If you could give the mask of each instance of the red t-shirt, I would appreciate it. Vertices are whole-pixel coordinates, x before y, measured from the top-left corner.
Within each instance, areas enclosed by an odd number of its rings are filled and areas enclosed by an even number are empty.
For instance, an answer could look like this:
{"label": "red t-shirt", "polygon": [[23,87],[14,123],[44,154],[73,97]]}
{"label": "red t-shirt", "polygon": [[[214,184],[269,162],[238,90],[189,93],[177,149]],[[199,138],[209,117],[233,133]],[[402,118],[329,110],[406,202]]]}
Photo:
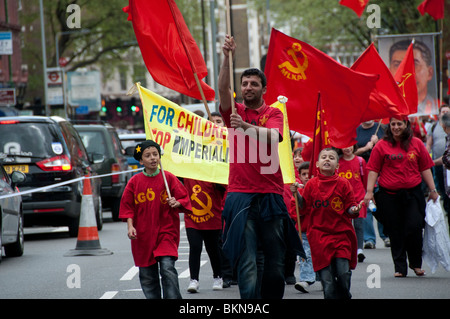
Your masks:
{"label": "red t-shirt", "polygon": [[132,218],[137,234],[137,238],[131,241],[131,249],[136,267],[146,267],[150,266],[156,262],[156,258],[162,256],[173,256],[178,258],[178,248],[180,237],[180,212],[191,213],[191,204],[186,190],[183,185],[172,173],[165,171],[165,174],[171,195],[182,204],[180,208],[174,209],[169,206],[167,202],[167,193],[162,175],[161,173],[153,177],[146,176],[142,173],[134,175],[128,182],[121,199],[119,218],[123,219]]}
{"label": "red t-shirt", "polygon": [[345,258],[349,260],[351,269],[355,268],[357,263],[356,259],[357,247],[356,234],[351,219],[358,216],[348,214],[348,209],[357,204],[354,198],[352,186],[348,180],[340,177],[336,174],[329,177],[319,173],[318,176],[313,178],[306,183],[303,194],[303,207],[301,211],[307,216],[308,220],[307,238],[311,248],[311,254],[314,272],[330,265],[332,259],[337,258]]}
{"label": "red t-shirt", "polygon": [[421,183],[422,179],[421,172],[434,166],[434,164],[429,153],[420,139],[413,137],[410,144],[408,151],[403,150],[397,142],[393,148],[390,142],[382,140],[377,143],[373,149],[367,167],[368,170],[377,172],[379,175],[378,184],[382,187],[393,190],[405,189],[414,187]]}
{"label": "red t-shirt", "polygon": [[[343,158],[339,158],[339,167],[337,171],[338,175],[348,180],[353,188],[355,199],[358,203],[364,199],[366,193],[367,177],[368,172],[367,172],[365,160],[361,157],[355,156],[352,160],[348,161]],[[362,204],[362,207],[359,213],[359,218],[367,218],[367,213],[366,206]]]}
{"label": "red t-shirt", "polygon": [[184,185],[188,193],[191,200],[192,210],[192,214],[184,214],[185,226],[187,228],[193,228],[203,230],[213,230],[222,228],[221,217],[222,216],[224,191],[222,191],[213,183],[184,178]]}
{"label": "red t-shirt", "polygon": [[[228,192],[257,193],[276,193],[282,195],[284,186],[283,181],[282,174],[279,163],[278,150],[278,144],[267,144],[254,138],[255,130],[248,130],[243,133],[242,130],[230,128],[230,123],[231,107],[228,112],[223,112],[220,107],[221,113],[228,128],[230,147],[230,163]],[[259,109],[255,110],[249,108],[239,103],[235,103],[236,111],[242,118],[246,122],[256,126],[278,129],[280,136],[280,140],[282,140],[284,118],[282,113],[279,109],[269,106],[264,103]]]}

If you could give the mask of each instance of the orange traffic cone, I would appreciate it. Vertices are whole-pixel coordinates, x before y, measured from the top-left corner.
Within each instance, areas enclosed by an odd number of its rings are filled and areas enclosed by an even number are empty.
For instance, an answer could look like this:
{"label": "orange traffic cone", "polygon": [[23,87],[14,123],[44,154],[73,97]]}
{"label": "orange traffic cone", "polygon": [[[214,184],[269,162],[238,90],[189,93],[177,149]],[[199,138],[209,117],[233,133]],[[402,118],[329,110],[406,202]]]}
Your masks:
{"label": "orange traffic cone", "polygon": [[83,190],[78,236],[77,241],[76,248],[68,252],[63,256],[90,256],[109,255],[113,253],[107,249],[102,249],[99,241],[94,205],[90,180],[86,178],[84,179]]}

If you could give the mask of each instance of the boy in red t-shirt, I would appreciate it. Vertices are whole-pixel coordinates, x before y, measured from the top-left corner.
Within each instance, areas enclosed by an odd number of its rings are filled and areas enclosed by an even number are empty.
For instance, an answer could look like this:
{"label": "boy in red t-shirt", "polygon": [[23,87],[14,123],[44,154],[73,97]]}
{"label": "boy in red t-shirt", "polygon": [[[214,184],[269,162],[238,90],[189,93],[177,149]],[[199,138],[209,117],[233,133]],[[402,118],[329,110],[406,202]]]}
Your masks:
{"label": "boy in red t-shirt", "polygon": [[171,172],[164,172],[171,197],[169,197],[161,171],[158,166],[160,162],[161,150],[159,145],[153,141],[147,140],[137,145],[134,152],[134,157],[144,168],[143,172],[135,175],[129,180],[122,196],[120,208],[119,217],[128,223],[128,236],[131,240],[131,248],[135,264],[139,269],[139,277],[142,289],[146,298],[151,299],[161,299],[161,283],[164,299],[181,299],[178,276],[175,266],[175,262],[178,257],[178,247],[180,239],[180,221],[179,212],[191,213],[191,203],[186,190],[179,180]]}
{"label": "boy in red t-shirt", "polygon": [[326,148],[321,151],[316,165],[319,170],[318,176],[309,180],[305,187],[299,203],[308,219],[307,237],[311,248],[311,253],[314,270],[318,272],[323,286],[325,299],[347,299],[351,298],[350,290],[351,272],[356,266],[356,252],[357,248],[355,232],[351,220],[357,217],[362,205],[355,201],[352,187],[348,181],[335,173],[338,167],[338,154],[334,149]]}
{"label": "boy in red t-shirt", "polygon": [[[341,149],[342,155],[339,161],[338,175],[349,180],[353,188],[355,199],[358,203],[364,199],[366,193],[367,177],[366,161],[362,157],[355,155],[357,148],[356,143],[355,145]],[[358,218],[353,219],[358,245],[358,250],[357,254],[358,258],[358,262],[363,262],[365,258],[363,250],[364,246],[364,220],[367,216],[367,210],[365,204],[360,210]]]}

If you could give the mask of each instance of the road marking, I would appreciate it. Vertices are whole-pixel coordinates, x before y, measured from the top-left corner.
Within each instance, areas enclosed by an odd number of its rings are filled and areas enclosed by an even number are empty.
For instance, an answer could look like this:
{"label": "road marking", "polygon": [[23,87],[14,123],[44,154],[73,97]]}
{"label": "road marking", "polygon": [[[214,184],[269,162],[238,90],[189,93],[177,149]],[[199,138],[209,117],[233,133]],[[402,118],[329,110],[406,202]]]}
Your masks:
{"label": "road marking", "polygon": [[[178,278],[188,278],[190,277],[190,273],[189,268],[187,269],[180,274],[179,274]],[[201,267],[208,262],[206,261],[201,261],[200,266]]]}
{"label": "road marking", "polygon": [[133,266],[122,276],[120,280],[123,281],[128,280],[132,280],[137,273],[139,272],[139,268],[135,266]]}
{"label": "road marking", "polygon": [[100,298],[101,299],[110,299],[114,298],[114,296],[119,292],[117,291],[108,291],[104,293]]}

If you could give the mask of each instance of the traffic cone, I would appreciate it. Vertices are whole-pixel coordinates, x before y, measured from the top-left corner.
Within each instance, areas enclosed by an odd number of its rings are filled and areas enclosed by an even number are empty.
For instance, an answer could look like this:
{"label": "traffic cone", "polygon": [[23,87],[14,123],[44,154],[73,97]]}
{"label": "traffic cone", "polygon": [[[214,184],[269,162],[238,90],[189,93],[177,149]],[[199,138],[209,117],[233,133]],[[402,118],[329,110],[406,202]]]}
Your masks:
{"label": "traffic cone", "polygon": [[93,199],[90,179],[84,178],[83,191],[80,214],[79,230],[78,233],[76,248],[68,252],[63,256],[92,256],[109,255],[113,253],[107,249],[102,249],[99,240]]}

